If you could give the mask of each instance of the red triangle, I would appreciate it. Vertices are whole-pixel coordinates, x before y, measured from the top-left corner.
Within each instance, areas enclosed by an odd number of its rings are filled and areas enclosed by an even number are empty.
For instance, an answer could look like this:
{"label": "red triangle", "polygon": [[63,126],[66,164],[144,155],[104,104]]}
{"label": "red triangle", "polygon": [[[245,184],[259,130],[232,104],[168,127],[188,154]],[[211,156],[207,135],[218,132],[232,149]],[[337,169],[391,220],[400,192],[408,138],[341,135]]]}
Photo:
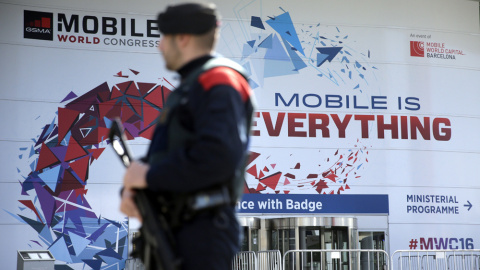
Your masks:
{"label": "red triangle", "polygon": [[59,163],[60,162],[50,149],[45,143],[42,143],[38,160],[37,162],[36,171],[38,171],[48,166]]}
{"label": "red triangle", "polygon": [[91,157],[87,156],[86,157],[79,159],[71,163],[70,162],[70,166],[75,173],[77,174],[80,179],[84,182],[88,179],[88,170],[89,162],[88,162],[90,158]]}
{"label": "red triangle", "polygon": [[338,190],[340,191],[344,191],[344,189],[342,185]]}
{"label": "red triangle", "polygon": [[136,121],[133,125],[138,129],[136,130],[141,130],[142,128],[142,122],[140,121]]}
{"label": "red triangle", "polygon": [[30,200],[19,200],[19,202],[23,204],[34,212],[38,218],[38,220],[42,222],[43,223],[42,219],[41,219],[39,214],[32,201]]}
{"label": "red triangle", "polygon": [[248,173],[255,177],[257,180],[258,178],[256,164],[255,164],[246,171]]}
{"label": "red triangle", "polygon": [[320,195],[321,193],[324,188],[328,188],[328,186],[324,180],[320,180],[316,185],[316,190]]}
{"label": "red triangle", "polygon": [[100,143],[101,142],[97,139],[99,138],[98,133],[98,128],[91,128],[91,129],[87,136],[79,141],[80,144],[83,145],[91,145]]}
{"label": "red triangle", "polygon": [[107,116],[108,112],[110,111],[117,101],[118,100],[108,100],[110,101],[100,103],[99,106],[99,115],[100,119],[102,119]]}
{"label": "red triangle", "polygon": [[145,102],[143,104],[143,127],[148,127],[159,115],[159,110],[151,106]]}
{"label": "red triangle", "polygon": [[250,188],[249,190],[248,186],[246,182],[244,182],[244,186],[243,193],[246,194],[250,193]]}
{"label": "red triangle", "polygon": [[58,141],[59,143],[63,140],[66,135],[70,130],[74,123],[78,120],[79,112],[77,111],[72,110],[64,108],[58,108]]}
{"label": "red triangle", "polygon": [[290,180],[289,182],[288,178],[285,178],[284,185],[286,185],[290,184]]}
{"label": "red triangle", "polygon": [[276,173],[271,175],[265,178],[260,180],[262,183],[271,188],[275,190],[277,185],[278,185],[279,180],[282,175],[281,171]]}
{"label": "red triangle", "polygon": [[140,72],[137,71],[132,69],[128,69],[133,73],[135,74],[133,75],[138,75]]}
{"label": "red triangle", "polygon": [[143,96],[148,93],[148,91],[154,87],[156,85],[153,83],[143,83],[139,82],[141,83],[137,83],[139,88],[139,90],[142,96]]}
{"label": "red triangle", "polygon": [[256,189],[256,191],[262,191],[266,189],[265,186],[264,186],[259,183]]}
{"label": "red triangle", "polygon": [[97,130],[98,132],[97,137],[98,135],[98,140],[96,141],[101,142],[107,140],[109,135],[109,131],[110,129],[103,127],[98,127]]}
{"label": "red triangle", "polygon": [[105,102],[110,100],[110,95],[111,95],[110,91],[106,90],[106,91],[99,92],[97,95],[99,100],[102,102]]}
{"label": "red triangle", "polygon": [[135,112],[139,115],[141,115],[142,111],[142,101],[140,100],[128,97],[127,98],[127,99],[130,104],[133,108]]}
{"label": "red triangle", "polygon": [[140,97],[140,93],[135,83],[132,82],[127,89],[126,92],[127,95],[135,96]]}
{"label": "red triangle", "polygon": [[299,164],[298,162],[294,168],[295,169],[300,169],[300,162]]}
{"label": "red triangle", "polygon": [[155,131],[155,125],[150,126],[149,128],[145,129],[139,133],[139,136],[147,139],[150,140],[152,139],[154,131]]}
{"label": "red triangle", "polygon": [[289,194],[291,192],[289,190],[285,190],[284,193],[285,194]]}
{"label": "red triangle", "polygon": [[262,178],[265,176],[265,175],[262,170],[261,172],[260,170],[259,176],[257,177]]}
{"label": "red triangle", "polygon": [[112,89],[110,99],[112,100],[119,97],[123,96],[123,93],[119,91],[118,87],[116,86],[115,85]]}
{"label": "red triangle", "polygon": [[164,97],[166,100],[166,96],[162,96],[162,87],[164,86],[158,86],[152,90],[149,94],[145,96],[145,100],[149,101],[150,102],[160,108],[163,108],[164,101]]}
{"label": "red triangle", "polygon": [[263,170],[263,171],[268,172],[269,172],[269,169],[265,166]]}
{"label": "red triangle", "polygon": [[69,142],[65,158],[65,161],[70,161],[77,158],[84,156],[88,154],[78,143],[73,137],[74,136],[71,136]]}
{"label": "red triangle", "polygon": [[326,173],[328,175],[324,175],[326,174],[324,172],[322,176],[324,176],[322,177],[332,180],[330,181],[336,182],[336,178],[338,178],[338,177],[331,169],[330,171]]}
{"label": "red triangle", "polygon": [[121,115],[121,106],[122,102],[118,102],[106,113],[105,117],[107,117],[109,119],[119,118]]}
{"label": "red triangle", "polygon": [[122,106],[121,119],[123,123],[127,123],[129,122],[128,120],[135,114],[131,108],[125,103],[124,102]]}
{"label": "red triangle", "polygon": [[81,188],[73,190],[75,191],[75,197],[77,197],[81,195],[85,196],[87,190],[83,188]]}
{"label": "red triangle", "polygon": [[345,189],[350,189],[350,188],[347,183],[345,186]]}
{"label": "red triangle", "polygon": [[255,160],[259,155],[260,157],[260,153],[253,152],[251,151],[248,158],[247,164],[249,164]]}
{"label": "red triangle", "polygon": [[63,191],[68,191],[82,188],[83,190],[84,186],[84,185],[78,181],[74,175],[68,170],[65,170],[64,176],[62,181],[61,183],[61,187],[60,192]]}
{"label": "red triangle", "polygon": [[133,82],[134,81],[128,81],[126,82],[120,83],[116,85],[121,92],[123,93],[127,92],[126,91]]}
{"label": "red triangle", "polygon": [[97,160],[102,153],[105,149],[106,148],[101,148],[97,149],[88,149],[89,152],[93,154],[92,155],[93,159]]}

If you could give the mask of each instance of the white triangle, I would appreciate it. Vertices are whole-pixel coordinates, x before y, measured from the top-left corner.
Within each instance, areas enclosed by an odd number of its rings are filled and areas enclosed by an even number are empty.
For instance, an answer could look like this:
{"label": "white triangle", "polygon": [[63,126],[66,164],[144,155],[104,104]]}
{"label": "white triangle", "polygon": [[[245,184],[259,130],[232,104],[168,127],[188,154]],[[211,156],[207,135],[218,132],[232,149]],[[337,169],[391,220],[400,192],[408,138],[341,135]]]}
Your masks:
{"label": "white triangle", "polygon": [[[88,137],[88,135],[92,129],[93,128],[80,128],[80,130],[82,134],[82,135],[84,139],[87,135]],[[84,133],[85,132],[87,133]]]}

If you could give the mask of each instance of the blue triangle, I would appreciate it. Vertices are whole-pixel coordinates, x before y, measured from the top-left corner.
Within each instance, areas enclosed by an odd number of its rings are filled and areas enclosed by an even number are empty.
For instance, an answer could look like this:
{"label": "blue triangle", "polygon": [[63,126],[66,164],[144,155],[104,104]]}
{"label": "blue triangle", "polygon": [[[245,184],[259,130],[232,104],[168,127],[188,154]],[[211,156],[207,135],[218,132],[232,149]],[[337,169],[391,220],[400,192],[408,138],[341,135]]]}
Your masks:
{"label": "blue triangle", "polygon": [[41,179],[42,179],[45,184],[53,191],[55,191],[58,181],[60,169],[61,169],[61,166],[56,166],[48,170],[45,169],[45,170],[37,176]]}
{"label": "blue triangle", "polygon": [[89,245],[91,241],[71,232],[70,231],[69,235],[72,242],[73,247],[77,256],[79,256],[87,246],[88,245]]}
{"label": "blue triangle", "polygon": [[247,41],[247,42],[250,46],[252,49],[254,47],[255,41],[256,40],[250,40],[252,41]]}
{"label": "blue triangle", "polygon": [[289,61],[278,60],[272,59],[266,59],[265,62],[264,78],[271,77],[281,76],[288,75],[296,74],[299,72],[294,70],[294,68],[293,64]]}
{"label": "blue triangle", "polygon": [[[287,53],[289,54],[291,61],[293,64],[295,68],[295,71],[297,71],[307,67],[307,66],[301,58],[297,55],[296,50],[293,46],[292,48],[291,46],[292,50],[289,50],[287,49]],[[283,42],[286,48],[287,48],[291,47],[285,39],[282,39]]]}
{"label": "blue triangle", "polygon": [[317,53],[317,67],[321,66],[328,58],[329,55],[325,54]]}
{"label": "blue triangle", "polygon": [[254,89],[258,87],[259,86],[254,80],[250,79],[249,82],[251,88]]}
{"label": "blue triangle", "polygon": [[112,124],[112,121],[106,117],[104,117],[104,121],[106,126],[106,128],[110,128]]}
{"label": "blue triangle", "polygon": [[251,67],[249,62],[246,63],[241,66],[246,70],[248,76],[251,76]]}
{"label": "blue triangle", "polygon": [[258,47],[262,48],[266,48],[271,49],[272,47],[272,34],[271,34],[261,42],[258,46]]}
{"label": "blue triangle", "polygon": [[38,234],[44,238],[42,240],[46,241],[49,245],[53,242],[53,240],[50,230],[51,229],[47,226],[45,226],[41,232]]}
{"label": "blue triangle", "polygon": [[255,52],[255,50],[247,44],[243,44],[242,59],[242,60],[248,57]]}
{"label": "blue triangle", "polygon": [[71,131],[69,131],[65,136],[63,140],[62,141],[61,143],[60,141],[60,145],[64,146],[68,146],[69,141],[71,136]]}
{"label": "blue triangle", "polygon": [[69,263],[72,263],[72,259],[69,252],[63,236],[58,238],[57,239],[49,248],[55,259]]}
{"label": "blue triangle", "polygon": [[31,147],[29,157],[33,157],[31,156],[35,155],[35,151],[32,145]]}
{"label": "blue triangle", "polygon": [[290,59],[289,55],[285,52],[285,50],[280,42],[280,41],[277,36],[278,35],[273,35],[272,41],[272,45],[271,49],[268,49],[266,53],[264,58],[267,59],[274,60],[289,61]]}
{"label": "blue triangle", "polygon": [[274,19],[271,19],[266,21],[280,36],[286,40],[294,47],[305,56],[305,54],[302,47],[296,32],[292,21],[289,13],[287,12],[283,14],[278,16]]}
{"label": "blue triangle", "polygon": [[322,54],[324,54],[328,55],[327,60],[330,62],[334,59],[336,55],[340,52],[343,47],[324,47],[322,48],[320,47],[315,48]]}
{"label": "blue triangle", "polygon": [[34,171],[35,171],[36,163],[37,160],[33,161],[30,165],[31,170]]}
{"label": "blue triangle", "polygon": [[251,26],[265,30],[265,28],[262,21],[260,17],[252,16],[251,19]]}
{"label": "blue triangle", "polygon": [[94,270],[100,270],[101,268],[102,260],[95,260],[91,259],[93,260],[83,260],[84,263],[88,265],[88,266]]}

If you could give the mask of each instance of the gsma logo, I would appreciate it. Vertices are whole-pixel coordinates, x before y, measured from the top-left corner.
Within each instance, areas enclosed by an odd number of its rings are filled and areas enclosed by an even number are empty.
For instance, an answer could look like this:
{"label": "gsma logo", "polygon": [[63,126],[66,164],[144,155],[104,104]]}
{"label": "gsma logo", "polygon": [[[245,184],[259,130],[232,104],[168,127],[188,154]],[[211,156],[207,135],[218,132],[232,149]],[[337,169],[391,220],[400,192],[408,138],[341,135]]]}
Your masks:
{"label": "gsma logo", "polygon": [[24,38],[33,39],[48,40],[53,41],[53,13],[43,12],[24,10]]}
{"label": "gsma logo", "polygon": [[424,42],[416,41],[410,41],[410,50],[411,56],[418,57],[424,57]]}

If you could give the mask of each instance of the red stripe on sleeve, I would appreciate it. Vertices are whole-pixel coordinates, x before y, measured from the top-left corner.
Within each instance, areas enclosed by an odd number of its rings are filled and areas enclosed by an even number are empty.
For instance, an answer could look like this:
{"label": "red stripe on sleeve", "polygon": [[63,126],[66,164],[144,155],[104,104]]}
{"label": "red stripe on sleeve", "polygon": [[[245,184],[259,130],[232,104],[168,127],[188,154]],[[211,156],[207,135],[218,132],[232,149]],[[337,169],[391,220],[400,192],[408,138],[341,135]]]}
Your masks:
{"label": "red stripe on sleeve", "polygon": [[250,97],[252,91],[248,83],[243,76],[236,71],[230,68],[226,67],[216,67],[211,69],[200,75],[199,79],[199,83],[201,84],[205,91],[209,91],[211,89],[215,86],[221,85],[225,85],[233,87],[239,93],[241,97],[244,102]]}

